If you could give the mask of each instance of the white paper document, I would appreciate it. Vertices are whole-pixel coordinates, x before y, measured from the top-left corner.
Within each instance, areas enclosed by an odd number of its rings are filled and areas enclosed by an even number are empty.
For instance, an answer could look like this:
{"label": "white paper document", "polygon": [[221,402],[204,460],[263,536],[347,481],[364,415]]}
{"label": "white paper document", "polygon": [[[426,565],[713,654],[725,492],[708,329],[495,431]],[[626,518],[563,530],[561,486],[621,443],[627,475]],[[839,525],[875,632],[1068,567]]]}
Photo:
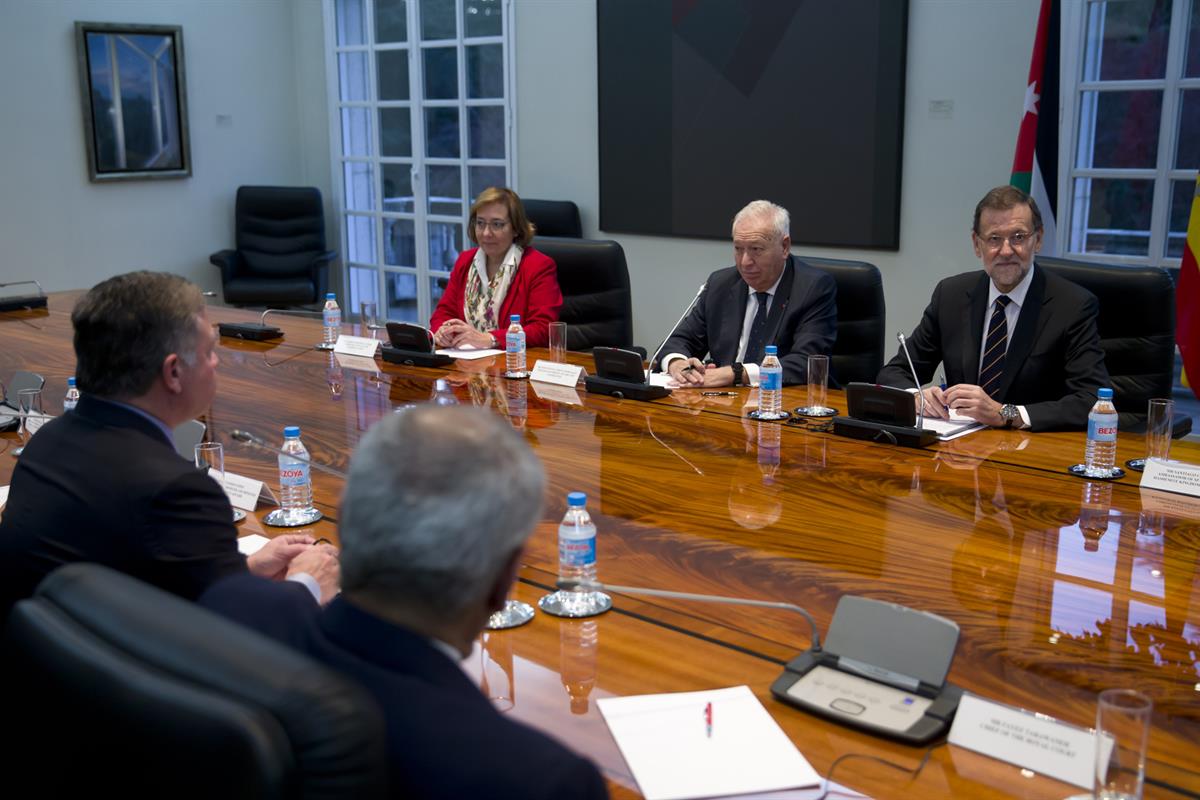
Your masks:
{"label": "white paper document", "polygon": [[984,425],[972,419],[965,417],[958,417],[957,419],[945,420],[927,417],[923,421],[923,427],[936,432],[940,441],[947,441],[983,429]]}
{"label": "white paper document", "polygon": [[[753,793],[816,786],[821,779],[747,686],[706,691],[598,699],[597,704],[621,752],[646,800],[681,800]],[[711,736],[706,720],[706,708],[711,702]]]}
{"label": "white paper document", "polygon": [[460,348],[458,349],[440,349],[435,352],[438,354],[445,355],[458,360],[471,360],[484,358],[501,354],[503,350],[491,348],[480,349],[468,348]]}
{"label": "white paper document", "polygon": [[239,552],[244,555],[249,556],[254,554],[271,540],[264,536],[256,534],[251,534],[237,539]]}
{"label": "white paper document", "polygon": [[661,372],[651,373],[647,372],[649,385],[656,386],[672,389],[680,388],[679,384],[667,373]]}

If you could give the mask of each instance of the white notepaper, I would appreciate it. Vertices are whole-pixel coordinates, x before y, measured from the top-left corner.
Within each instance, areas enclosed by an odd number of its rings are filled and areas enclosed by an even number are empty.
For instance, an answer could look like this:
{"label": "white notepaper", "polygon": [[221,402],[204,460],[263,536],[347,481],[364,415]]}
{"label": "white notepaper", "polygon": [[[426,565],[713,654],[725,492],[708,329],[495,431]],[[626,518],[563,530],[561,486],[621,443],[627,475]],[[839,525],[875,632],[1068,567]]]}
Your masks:
{"label": "white notepaper", "polygon": [[[773,791],[818,785],[821,779],[746,685],[707,691],[598,699],[597,704],[640,789],[647,800],[680,800]],[[705,707],[712,702],[712,737],[706,732]]]}
{"label": "white notepaper", "polygon": [[457,360],[471,360],[480,359],[501,354],[503,350],[491,348],[477,349],[468,347],[453,349],[439,349],[435,353],[448,356]]}
{"label": "white notepaper", "polygon": [[246,536],[238,538],[238,548],[240,553],[246,556],[250,556],[257,552],[271,540],[267,537],[256,534],[250,534]]}
{"label": "white notepaper", "polygon": [[668,373],[662,372],[649,373],[647,370],[648,381],[650,385],[673,389],[680,388],[680,386]]}
{"label": "white notepaper", "polygon": [[379,340],[369,337],[361,337],[341,334],[334,345],[333,352],[354,356],[373,358],[379,345]]}

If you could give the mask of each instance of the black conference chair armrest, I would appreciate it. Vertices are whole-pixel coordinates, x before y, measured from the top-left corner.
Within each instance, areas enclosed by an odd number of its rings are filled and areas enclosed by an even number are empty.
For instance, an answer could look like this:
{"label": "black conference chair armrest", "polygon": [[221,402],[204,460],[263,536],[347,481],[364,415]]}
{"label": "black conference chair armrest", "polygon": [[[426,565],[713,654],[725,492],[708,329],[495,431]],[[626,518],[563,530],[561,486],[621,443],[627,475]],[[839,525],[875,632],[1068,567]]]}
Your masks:
{"label": "black conference chair armrest", "polygon": [[241,262],[240,254],[236,250],[226,249],[217,252],[210,255],[210,262],[221,270],[221,279],[223,284],[231,280],[235,277]]}

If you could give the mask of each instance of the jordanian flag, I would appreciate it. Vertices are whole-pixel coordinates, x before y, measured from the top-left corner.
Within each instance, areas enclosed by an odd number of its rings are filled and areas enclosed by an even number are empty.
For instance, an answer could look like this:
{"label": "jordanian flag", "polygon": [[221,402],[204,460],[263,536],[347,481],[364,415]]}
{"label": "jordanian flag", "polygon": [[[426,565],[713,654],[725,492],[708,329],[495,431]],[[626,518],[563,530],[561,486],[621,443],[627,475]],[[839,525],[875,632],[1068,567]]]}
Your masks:
{"label": "jordanian flag", "polygon": [[1044,227],[1043,254],[1056,256],[1059,252],[1056,233],[1057,188],[1058,170],[1060,10],[1058,0],[1042,0],[1010,183],[1032,195],[1042,214]]}
{"label": "jordanian flag", "polygon": [[1176,288],[1176,339],[1183,360],[1183,383],[1191,388],[1194,394],[1200,399],[1200,266],[1200,178],[1198,178],[1187,230],[1187,238]]}

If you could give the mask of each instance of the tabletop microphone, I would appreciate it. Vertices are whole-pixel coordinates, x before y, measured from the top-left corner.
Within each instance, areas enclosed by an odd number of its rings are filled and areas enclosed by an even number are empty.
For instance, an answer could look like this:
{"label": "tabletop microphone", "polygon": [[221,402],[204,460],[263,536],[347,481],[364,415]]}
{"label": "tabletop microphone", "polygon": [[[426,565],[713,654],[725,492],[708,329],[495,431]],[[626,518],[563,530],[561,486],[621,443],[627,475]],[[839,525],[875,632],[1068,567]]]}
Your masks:
{"label": "tabletop microphone", "polygon": [[655,362],[661,353],[662,349],[670,339],[681,322],[691,311],[702,295],[707,287],[707,282],[701,284],[697,292],[677,321],[672,327],[649,361],[648,364],[648,370],[653,373],[655,366]]}
{"label": "tabletop microphone", "polygon": [[735,605],[743,605],[792,611],[801,614],[809,623],[811,630],[812,651],[817,652],[821,651],[820,636],[815,621],[808,611],[801,607],[791,603],[683,592],[650,588],[627,586],[572,579],[561,579],[556,582],[557,589],[568,591],[603,591],[607,593],[622,593],[693,601]]}
{"label": "tabletop microphone", "polygon": [[312,467],[345,480],[349,476],[344,472],[317,462],[303,456],[285,451],[244,430],[236,429],[230,432],[231,438],[238,442],[276,454],[282,454],[294,460],[306,463]]}
{"label": "tabletop microphone", "polygon": [[920,406],[920,411],[916,426],[919,430],[923,428],[923,424],[926,408],[926,399],[924,393],[921,388],[920,382],[908,349],[907,347],[906,338],[902,332],[897,332],[897,338],[909,364],[911,373],[914,379],[914,384],[921,401]]}
{"label": "tabletop microphone", "polygon": [[12,281],[0,283],[0,288],[6,288],[11,286],[36,285],[39,293],[35,295],[17,295],[0,298],[0,311],[29,310],[36,308],[43,308],[47,306],[47,297],[44,289],[38,281],[33,279],[29,280]]}

